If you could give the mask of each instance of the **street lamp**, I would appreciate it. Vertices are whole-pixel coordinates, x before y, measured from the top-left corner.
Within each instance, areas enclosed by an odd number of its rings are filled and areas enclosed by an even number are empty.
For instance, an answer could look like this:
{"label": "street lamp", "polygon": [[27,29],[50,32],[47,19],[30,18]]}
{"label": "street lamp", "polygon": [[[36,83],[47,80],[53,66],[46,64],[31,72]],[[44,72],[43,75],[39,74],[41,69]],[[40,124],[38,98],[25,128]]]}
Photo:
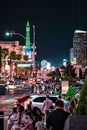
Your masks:
{"label": "street lamp", "polygon": [[19,33],[16,33],[13,31],[9,32],[6,32],[6,36],[9,36],[18,35],[25,39],[27,38],[23,35]]}
{"label": "street lamp", "polygon": [[35,70],[35,54],[36,56],[35,48],[36,50],[35,41],[35,25],[33,25],[33,43],[32,47],[33,51],[32,53],[33,55],[32,59],[33,61],[33,67]]}

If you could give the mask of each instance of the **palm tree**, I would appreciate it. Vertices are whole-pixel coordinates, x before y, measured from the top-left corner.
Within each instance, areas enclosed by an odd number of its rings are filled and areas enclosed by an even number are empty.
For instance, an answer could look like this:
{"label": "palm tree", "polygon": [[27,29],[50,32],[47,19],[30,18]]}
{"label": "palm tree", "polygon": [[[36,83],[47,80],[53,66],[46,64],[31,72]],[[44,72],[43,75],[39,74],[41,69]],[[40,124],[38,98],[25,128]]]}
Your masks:
{"label": "palm tree", "polygon": [[2,59],[6,59],[6,57],[9,53],[8,49],[7,48],[3,48],[1,51],[2,55]]}
{"label": "palm tree", "polygon": [[48,76],[52,76],[52,80],[55,81],[60,81],[61,76],[60,72],[58,68],[56,68],[56,70],[51,72],[46,75]]}
{"label": "palm tree", "polygon": [[73,78],[75,78],[76,77],[75,68],[74,68],[72,64],[71,66],[71,62],[67,62],[66,69],[66,71],[67,75]]}
{"label": "palm tree", "polygon": [[[16,56],[16,60],[20,60],[19,61],[22,59],[22,55],[21,54],[17,54]],[[18,73],[21,71],[17,71],[20,69],[17,69],[17,61],[16,64],[16,76],[18,76]],[[22,69],[22,71],[23,71],[23,70]],[[20,75],[20,74],[19,73],[19,75]]]}
{"label": "palm tree", "polygon": [[16,52],[15,51],[11,51],[10,56],[11,59],[15,60],[16,58]]}
{"label": "palm tree", "polygon": [[[3,48],[1,51],[1,58],[5,60],[9,53],[8,49],[7,48]],[[3,67],[5,73],[5,61],[3,61]]]}
{"label": "palm tree", "polygon": [[22,55],[21,54],[17,54],[16,56],[16,60],[19,60],[20,61],[22,57]]}
{"label": "palm tree", "polygon": [[23,59],[27,61],[28,60],[28,56],[27,55],[23,55]]}

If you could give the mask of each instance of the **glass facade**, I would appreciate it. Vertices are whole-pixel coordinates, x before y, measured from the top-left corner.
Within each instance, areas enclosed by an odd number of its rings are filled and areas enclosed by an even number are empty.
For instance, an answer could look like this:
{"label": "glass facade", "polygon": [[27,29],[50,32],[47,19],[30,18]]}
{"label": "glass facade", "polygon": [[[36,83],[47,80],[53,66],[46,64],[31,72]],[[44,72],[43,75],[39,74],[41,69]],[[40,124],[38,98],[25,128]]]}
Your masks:
{"label": "glass facade", "polygon": [[85,31],[75,31],[74,33],[73,42],[74,56],[75,59],[76,57],[76,64],[78,65],[82,65],[83,67],[87,66],[87,32]]}

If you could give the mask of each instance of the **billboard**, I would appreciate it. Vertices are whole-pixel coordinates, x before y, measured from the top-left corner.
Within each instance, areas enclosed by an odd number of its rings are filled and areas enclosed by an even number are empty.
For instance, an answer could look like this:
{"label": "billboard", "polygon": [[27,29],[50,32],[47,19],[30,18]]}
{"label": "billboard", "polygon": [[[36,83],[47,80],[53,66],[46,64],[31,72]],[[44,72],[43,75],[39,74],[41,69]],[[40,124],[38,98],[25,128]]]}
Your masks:
{"label": "billboard", "polygon": [[18,64],[17,67],[30,67],[32,65],[30,64]]}
{"label": "billboard", "polygon": [[69,87],[69,81],[63,81],[61,82],[62,84],[62,92],[60,93],[65,94],[66,94],[67,91]]}

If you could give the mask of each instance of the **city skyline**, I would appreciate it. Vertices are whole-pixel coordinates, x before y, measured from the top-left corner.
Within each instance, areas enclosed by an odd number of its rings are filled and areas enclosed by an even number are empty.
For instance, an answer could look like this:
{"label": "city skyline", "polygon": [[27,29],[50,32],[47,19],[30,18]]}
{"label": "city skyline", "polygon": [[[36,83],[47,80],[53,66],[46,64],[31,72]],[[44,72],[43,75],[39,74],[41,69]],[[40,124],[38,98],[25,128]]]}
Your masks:
{"label": "city skyline", "polygon": [[86,31],[87,29],[87,16],[86,12],[87,12],[86,4],[87,4],[86,0],[80,1],[82,0],[63,0],[59,1],[55,0],[54,3],[52,0],[42,1],[38,0],[36,1],[32,0],[27,3],[25,2],[27,1],[21,1],[21,5],[20,2],[15,0],[16,1],[9,1],[7,2],[3,1],[0,6],[0,14],[1,18],[0,23],[0,41],[5,40],[3,41],[10,40],[19,40],[20,42],[20,44],[25,44],[25,40],[22,38],[18,36],[7,38],[4,35],[6,30],[7,31],[13,31],[18,32],[24,35],[25,36],[26,35],[26,31],[25,29],[27,20],[29,20],[31,29],[31,42],[33,42],[33,30],[32,26],[35,25],[36,35],[36,53],[37,51],[36,59],[39,63],[44,59],[52,63],[52,65],[60,66],[62,62],[63,59],[68,59],[69,61],[69,52],[71,47],[72,49],[73,45],[73,38],[74,32],[77,28],[78,29]]}

